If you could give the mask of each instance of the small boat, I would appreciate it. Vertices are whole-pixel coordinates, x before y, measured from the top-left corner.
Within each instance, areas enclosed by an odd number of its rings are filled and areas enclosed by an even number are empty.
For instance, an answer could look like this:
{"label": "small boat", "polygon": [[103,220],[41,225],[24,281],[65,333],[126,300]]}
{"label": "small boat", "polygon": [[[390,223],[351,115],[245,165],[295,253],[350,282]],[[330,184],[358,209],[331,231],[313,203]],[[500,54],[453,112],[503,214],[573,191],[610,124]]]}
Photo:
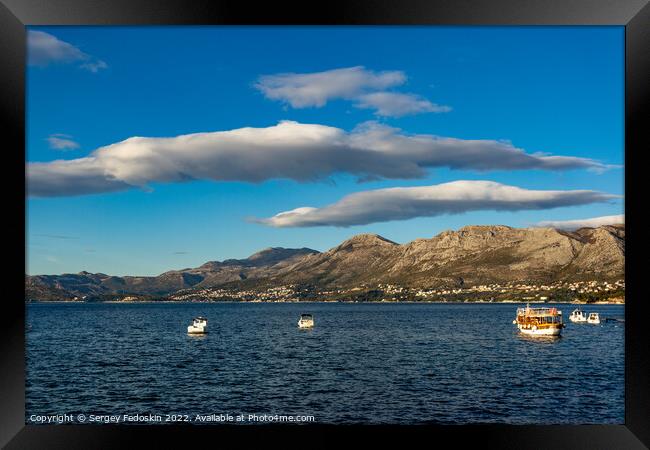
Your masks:
{"label": "small boat", "polygon": [[587,317],[586,313],[579,308],[578,308],[573,311],[572,312],[569,317],[569,320],[575,323],[583,323],[587,322]]}
{"label": "small boat", "polygon": [[197,317],[193,319],[193,323],[188,326],[187,330],[188,334],[203,334],[207,333],[207,319],[203,317]]}
{"label": "small boat", "polygon": [[314,326],[314,322],[313,315],[309,314],[301,314],[300,318],[298,322],[298,327],[301,328],[311,328]]}
{"label": "small boat", "polygon": [[600,320],[599,313],[591,312],[593,313],[590,313],[587,319],[587,323],[592,324],[600,324],[601,322]]}
{"label": "small boat", "polygon": [[528,305],[524,308],[518,308],[516,318],[513,322],[518,328],[521,333],[532,336],[559,336],[565,325],[562,321],[562,312],[554,308],[532,308]]}

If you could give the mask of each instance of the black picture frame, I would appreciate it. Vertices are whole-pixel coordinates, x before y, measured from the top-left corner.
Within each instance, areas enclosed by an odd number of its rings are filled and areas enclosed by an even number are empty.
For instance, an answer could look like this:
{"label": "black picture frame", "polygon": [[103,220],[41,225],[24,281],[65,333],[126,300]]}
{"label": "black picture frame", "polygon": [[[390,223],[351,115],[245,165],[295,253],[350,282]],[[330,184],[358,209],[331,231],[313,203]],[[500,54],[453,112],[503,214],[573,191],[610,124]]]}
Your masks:
{"label": "black picture frame", "polygon": [[[650,116],[648,105],[650,73],[650,6],[647,0],[545,0],[458,0],[454,1],[404,0],[397,2],[370,0],[292,3],[195,0],[190,3],[179,0],[167,0],[163,3],[152,0],[0,0],[0,113],[3,135],[11,144],[4,146],[5,167],[4,192],[10,201],[5,214],[6,240],[12,244],[6,258],[4,285],[10,287],[2,300],[0,398],[0,444],[9,449],[151,447],[156,440],[159,448],[181,448],[193,441],[209,445],[220,444],[226,436],[262,446],[280,437],[284,442],[307,439],[315,446],[336,442],[341,434],[360,433],[373,440],[398,443],[415,442],[434,444],[446,440],[455,446],[470,443],[496,448],[612,449],[619,448],[633,449],[650,446],[650,380],[649,335],[643,286],[643,250],[647,247],[642,224],[643,155],[650,147],[644,128]],[[546,426],[476,425],[446,426],[267,426],[159,426],[25,425],[24,284],[25,248],[19,237],[25,230],[25,191],[16,188],[25,174],[25,25],[146,25],[202,24],[309,25],[617,25],[625,27],[626,74],[625,79],[625,176],[626,234],[632,245],[627,246],[626,261],[625,398],[625,425]]]}

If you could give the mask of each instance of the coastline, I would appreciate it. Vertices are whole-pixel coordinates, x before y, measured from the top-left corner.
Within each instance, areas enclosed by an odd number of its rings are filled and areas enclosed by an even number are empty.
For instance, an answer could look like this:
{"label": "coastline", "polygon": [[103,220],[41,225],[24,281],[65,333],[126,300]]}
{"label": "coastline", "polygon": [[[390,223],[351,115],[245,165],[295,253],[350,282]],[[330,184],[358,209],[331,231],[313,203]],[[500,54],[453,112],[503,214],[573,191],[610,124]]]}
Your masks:
{"label": "coastline", "polygon": [[81,300],[61,301],[37,301],[25,301],[26,304],[34,303],[37,304],[207,304],[211,304],[215,303],[224,304],[257,304],[261,303],[268,304],[312,304],[317,303],[328,304],[332,303],[343,304],[479,304],[483,305],[488,304],[521,304],[542,305],[548,304],[567,305],[625,305],[625,302],[598,301],[594,302],[575,301],[569,302],[553,302],[531,301],[523,300],[519,301],[513,300],[491,302],[487,301],[429,301],[425,300],[419,301],[340,301],[318,300],[284,301],[228,301],[222,300],[200,301],[175,301],[167,300],[163,301],[153,300],[125,301],[114,301],[116,300],[90,302]]}

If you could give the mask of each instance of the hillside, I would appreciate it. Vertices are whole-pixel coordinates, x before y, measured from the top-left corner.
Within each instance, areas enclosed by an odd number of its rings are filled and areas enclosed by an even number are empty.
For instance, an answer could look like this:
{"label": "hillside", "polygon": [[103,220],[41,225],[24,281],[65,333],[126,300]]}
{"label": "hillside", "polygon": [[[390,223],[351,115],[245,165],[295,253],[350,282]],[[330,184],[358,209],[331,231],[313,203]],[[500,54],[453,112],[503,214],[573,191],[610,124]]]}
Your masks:
{"label": "hillside", "polygon": [[120,277],[84,272],[75,274],[26,276],[26,299],[45,300],[114,294],[166,295],[181,290],[223,286],[279,286],[287,284],[309,284],[323,288],[392,283],[412,287],[463,286],[514,281],[537,281],[541,282],[620,279],[624,277],[625,245],[625,226],[617,225],[581,229],[571,232],[548,228],[513,228],[505,226],[467,226],[455,231],[445,231],[432,238],[398,244],[380,236],[369,234],[358,235],[323,253],[307,248],[295,249],[269,248],[241,260],[210,261],[198,267],[166,272],[156,277]]}

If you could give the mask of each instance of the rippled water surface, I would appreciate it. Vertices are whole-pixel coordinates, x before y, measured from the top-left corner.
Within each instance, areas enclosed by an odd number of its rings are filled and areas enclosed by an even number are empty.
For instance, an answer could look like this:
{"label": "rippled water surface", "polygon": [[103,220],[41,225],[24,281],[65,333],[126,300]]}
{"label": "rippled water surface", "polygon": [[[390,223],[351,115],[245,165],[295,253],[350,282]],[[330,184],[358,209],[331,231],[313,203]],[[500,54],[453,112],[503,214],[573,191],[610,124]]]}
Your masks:
{"label": "rippled water surface", "polygon": [[[611,322],[595,325],[568,323],[561,338],[521,338],[512,322],[518,304],[343,304],[339,303],[277,304],[258,303],[166,304],[143,303],[139,304],[27,304],[27,373],[26,418],[33,414],[251,414],[313,415],[317,423],[465,423],[488,422],[517,423],[624,423],[624,322]],[[204,337],[187,336],[185,327],[199,314],[208,318],[210,333]],[[623,305],[583,306],[586,312],[599,312],[602,317],[624,318]],[[314,313],[316,325],[313,330],[298,330],[297,319],[302,312]],[[561,305],[565,322],[574,305]]]}

